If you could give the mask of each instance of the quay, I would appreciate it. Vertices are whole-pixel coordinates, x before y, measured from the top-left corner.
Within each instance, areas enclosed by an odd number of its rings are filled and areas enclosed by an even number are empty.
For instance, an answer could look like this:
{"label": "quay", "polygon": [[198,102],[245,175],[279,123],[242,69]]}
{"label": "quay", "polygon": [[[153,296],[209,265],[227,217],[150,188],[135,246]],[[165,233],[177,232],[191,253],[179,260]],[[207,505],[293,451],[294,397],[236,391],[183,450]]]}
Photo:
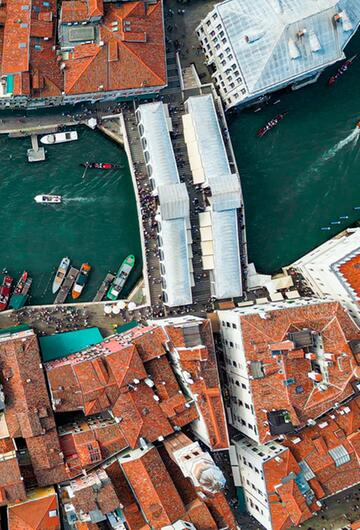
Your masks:
{"label": "quay", "polygon": [[105,278],[92,301],[95,302],[101,302],[106,293],[110,285],[114,279],[115,275],[108,273]]}
{"label": "quay", "polygon": [[44,147],[39,147],[37,135],[36,134],[32,134],[31,136],[31,140],[32,148],[28,149],[27,152],[28,161],[31,162],[45,161],[45,151]]}
{"label": "quay", "polygon": [[54,304],[60,304],[64,303],[67,296],[71,288],[74,283],[76,278],[79,273],[79,269],[74,268],[76,267],[71,267],[65,278],[61,287],[54,301]]}

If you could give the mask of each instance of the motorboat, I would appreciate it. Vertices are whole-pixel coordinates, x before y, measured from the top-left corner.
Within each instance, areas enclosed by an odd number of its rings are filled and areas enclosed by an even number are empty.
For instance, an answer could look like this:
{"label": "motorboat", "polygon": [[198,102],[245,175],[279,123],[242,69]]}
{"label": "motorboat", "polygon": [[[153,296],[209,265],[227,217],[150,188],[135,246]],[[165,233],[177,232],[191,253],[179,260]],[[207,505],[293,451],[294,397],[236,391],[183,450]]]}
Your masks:
{"label": "motorboat", "polygon": [[288,113],[289,112],[284,112],[280,114],[279,114],[274,118],[268,122],[265,126],[259,129],[256,135],[256,136],[260,138],[264,136],[265,134],[278,125],[284,118]]}
{"label": "motorboat", "polygon": [[109,299],[115,301],[118,297],[134,266],[135,262],[135,255],[128,255],[124,260],[119,269],[117,273],[115,278],[111,284],[106,296]]}
{"label": "motorboat", "polygon": [[342,224],[341,223],[341,221],[333,221],[329,224],[336,225]]}
{"label": "motorboat", "polygon": [[22,293],[23,289],[28,278],[28,272],[26,271],[24,271],[18,281],[14,290],[14,294],[18,294]]}
{"label": "motorboat", "polygon": [[91,266],[87,263],[83,263],[81,266],[79,273],[75,281],[72,291],[72,297],[73,299],[77,299],[81,294],[85,286],[88,281],[89,275],[91,270]]}
{"label": "motorboat", "polygon": [[70,260],[68,257],[64,257],[61,261],[61,262],[57,270],[53,283],[52,287],[52,291],[54,294],[58,291],[61,286],[62,283],[70,266]]}
{"label": "motorboat", "polygon": [[348,219],[349,219],[349,216],[347,215],[343,215],[345,216],[339,216],[339,219],[343,220]]}
{"label": "motorboat", "polygon": [[100,169],[105,170],[116,169],[120,169],[124,166],[117,164],[105,162],[84,162],[80,164],[87,169]]}
{"label": "motorboat", "polygon": [[78,140],[78,135],[77,131],[65,131],[67,132],[62,132],[49,134],[44,136],[40,139],[40,142],[47,145],[51,145],[55,144],[68,142]]}
{"label": "motorboat", "polygon": [[321,230],[323,231],[327,231],[332,229],[329,227],[322,227]]}
{"label": "motorboat", "polygon": [[39,204],[57,204],[61,203],[62,199],[63,198],[59,195],[47,195],[43,194],[45,195],[38,195],[34,197],[35,202]]}
{"label": "motorboat", "polygon": [[338,69],[335,74],[328,79],[328,86],[330,86],[334,84],[347,70],[352,64],[356,58],[357,54],[352,57],[344,62]]}
{"label": "motorboat", "polygon": [[8,304],[10,296],[11,288],[13,280],[12,276],[6,275],[4,278],[2,283],[0,287],[0,311],[1,311],[5,310]]}

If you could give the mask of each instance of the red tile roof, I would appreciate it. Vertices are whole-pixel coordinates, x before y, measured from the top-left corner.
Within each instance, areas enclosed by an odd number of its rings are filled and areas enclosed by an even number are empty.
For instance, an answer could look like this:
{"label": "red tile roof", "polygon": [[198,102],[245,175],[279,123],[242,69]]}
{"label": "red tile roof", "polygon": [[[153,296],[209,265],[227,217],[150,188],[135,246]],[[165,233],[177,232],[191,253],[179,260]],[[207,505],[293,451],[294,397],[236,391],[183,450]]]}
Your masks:
{"label": "red tile roof", "polygon": [[23,437],[26,441],[27,448],[30,455],[33,468],[39,485],[44,486],[55,482],[54,476],[61,481],[65,476],[65,471],[53,415],[41,363],[38,344],[36,336],[31,330],[0,340],[0,369],[2,373],[3,386],[7,404],[5,410],[6,423],[11,437]]}
{"label": "red tile roof", "polygon": [[[360,445],[358,441],[360,425],[360,396],[347,405],[339,408],[335,413],[322,417],[314,427],[307,427],[296,435],[288,436],[282,444],[287,448],[275,458],[264,462],[264,474],[267,490],[269,497],[273,530],[285,530],[294,524],[297,525],[309,518],[321,507],[315,502],[357,484],[360,480]],[[308,504],[295,479],[302,474],[299,463],[304,462],[313,474],[313,478],[308,477],[308,484],[313,493],[312,503]],[[342,454],[348,455],[348,460],[337,465],[328,450],[338,449],[340,446]]]}
{"label": "red tile roof", "polygon": [[4,506],[12,502],[18,502],[26,499],[26,492],[19,465],[12,440],[8,439],[8,448],[1,454],[0,465],[0,506]]}
{"label": "red tile roof", "polygon": [[188,373],[192,382],[189,382],[189,388],[192,393],[197,396],[196,405],[199,414],[203,419],[207,429],[211,447],[214,450],[225,449],[229,447],[229,442],[224,408],[221,393],[213,338],[211,324],[209,320],[199,320],[200,344],[195,347],[187,347],[184,332],[184,328],[180,325],[167,325],[165,329],[170,339],[171,343],[170,348],[176,351],[177,358],[182,370]]}
{"label": "red tile roof", "polygon": [[160,0],[145,9],[143,2],[133,2],[114,6],[108,3],[104,9],[103,0],[66,0],[62,2],[61,13],[63,23],[79,22],[94,19],[99,21],[99,37],[97,42],[92,44],[78,43],[70,53],[57,55],[59,48],[55,39],[55,22],[57,15],[57,2],[51,2],[49,7],[40,0],[6,0],[6,19],[4,13],[0,16],[5,22],[0,74],[14,74],[13,95],[30,95],[34,97],[47,97],[58,96],[64,93],[68,95],[137,89],[152,87],[156,90],[166,84],[166,72],[162,4]]}
{"label": "red tile roof", "polygon": [[[165,354],[164,345],[166,338],[163,331],[153,326],[140,329],[135,333],[116,336],[90,349],[47,364],[46,369],[54,406],[56,411],[61,412],[83,410],[86,415],[96,414],[110,409],[119,420],[119,428],[129,447],[136,447],[140,436],[151,442],[173,432],[173,425],[185,425],[198,418],[195,406],[187,403],[187,399],[181,391]],[[132,344],[127,343],[131,338]]]}
{"label": "red tile roof", "polygon": [[[24,502],[19,504],[9,506],[8,511],[8,518],[9,530],[60,530],[60,522],[58,509],[57,496],[53,488],[49,491],[36,490],[33,495]],[[51,518],[49,512],[53,512]]]}
{"label": "red tile roof", "polygon": [[343,278],[351,289],[352,289],[357,299],[360,299],[360,254],[358,254],[351,258],[344,263],[339,266],[338,269]]}
{"label": "red tile roof", "polygon": [[122,467],[126,477],[150,525],[155,530],[159,530],[164,526],[168,525],[184,517],[186,510],[169,474],[156,448],[153,447],[147,451],[139,454],[139,458],[128,461],[122,461]]}
{"label": "red tile roof", "polygon": [[[358,364],[349,346],[349,340],[360,340],[360,331],[342,307],[337,302],[329,302],[269,311],[266,320],[257,314],[241,315],[240,319],[244,348],[249,371],[251,376],[251,362],[261,362],[263,377],[251,379],[250,383],[260,441],[264,442],[272,438],[268,423],[267,411],[280,410],[288,410],[293,425],[297,427],[304,426],[309,418],[316,418],[331,408],[336,402],[340,402],[352,395],[354,391],[351,384],[356,378]],[[297,332],[305,329],[310,330],[321,337],[324,351],[327,357],[327,384],[323,387],[318,387],[308,375],[312,370],[312,360],[305,357],[306,352],[316,350],[299,348],[292,351],[287,348],[278,351],[278,343],[286,340],[290,332]],[[313,353],[314,360],[318,354]]]}

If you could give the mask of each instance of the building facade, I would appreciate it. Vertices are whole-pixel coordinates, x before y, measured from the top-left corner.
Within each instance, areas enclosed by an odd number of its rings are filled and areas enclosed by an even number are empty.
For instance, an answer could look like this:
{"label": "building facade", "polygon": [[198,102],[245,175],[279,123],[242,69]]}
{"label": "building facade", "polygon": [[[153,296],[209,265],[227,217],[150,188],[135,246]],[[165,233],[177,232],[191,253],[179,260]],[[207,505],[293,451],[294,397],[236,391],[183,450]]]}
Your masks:
{"label": "building facade", "polygon": [[337,1],[325,0],[315,3],[311,0],[262,0],[255,2],[248,0],[226,0],[216,6],[200,23],[196,31],[214,81],[227,109],[240,104],[246,104],[266,94],[283,88],[289,85],[304,84],[315,80],[326,67],[344,58],[344,48],[359,26],[360,18],[360,6],[356,0]]}
{"label": "building facade", "polygon": [[360,284],[358,278],[358,268],[360,265],[360,228],[349,229],[321,245],[296,261],[290,266],[290,270],[294,270],[299,273],[317,296],[322,297],[330,296],[341,303],[347,309],[359,326],[360,324],[360,311],[359,307],[360,289]]}

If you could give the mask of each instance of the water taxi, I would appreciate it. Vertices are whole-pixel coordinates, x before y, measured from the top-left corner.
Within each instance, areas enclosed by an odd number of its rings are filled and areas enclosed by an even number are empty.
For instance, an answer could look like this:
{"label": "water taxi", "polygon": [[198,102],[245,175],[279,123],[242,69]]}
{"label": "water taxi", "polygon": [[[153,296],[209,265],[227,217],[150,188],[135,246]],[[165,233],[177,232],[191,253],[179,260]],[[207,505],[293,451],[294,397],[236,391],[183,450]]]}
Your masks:
{"label": "water taxi", "polygon": [[63,198],[59,195],[48,195],[42,194],[44,195],[38,195],[34,197],[35,202],[39,204],[57,204],[61,203],[62,199]]}
{"label": "water taxi", "polygon": [[63,132],[50,134],[43,136],[40,140],[40,142],[47,145],[51,145],[55,144],[68,142],[78,140],[78,135],[77,131],[66,131],[68,132]]}

